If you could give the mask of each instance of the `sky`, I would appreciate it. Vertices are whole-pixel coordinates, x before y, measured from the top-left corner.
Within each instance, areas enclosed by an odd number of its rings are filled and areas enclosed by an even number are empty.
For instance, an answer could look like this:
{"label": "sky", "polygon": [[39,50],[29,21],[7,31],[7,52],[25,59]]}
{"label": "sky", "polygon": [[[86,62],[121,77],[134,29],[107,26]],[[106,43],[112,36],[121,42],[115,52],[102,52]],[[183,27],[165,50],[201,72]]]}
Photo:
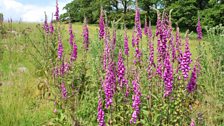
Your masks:
{"label": "sky", "polygon": [[[57,0],[0,0],[0,13],[3,13],[4,15],[4,19],[7,20],[11,18],[12,18],[13,21],[19,21],[20,19],[25,22],[43,22],[45,15],[44,17],[44,12],[46,12],[48,16],[48,20],[50,20],[52,16],[52,13],[55,13],[56,7],[55,9],[56,1]],[[68,3],[72,1],[73,0],[58,0],[59,2],[59,10],[60,14],[64,13],[66,11],[61,9]]]}

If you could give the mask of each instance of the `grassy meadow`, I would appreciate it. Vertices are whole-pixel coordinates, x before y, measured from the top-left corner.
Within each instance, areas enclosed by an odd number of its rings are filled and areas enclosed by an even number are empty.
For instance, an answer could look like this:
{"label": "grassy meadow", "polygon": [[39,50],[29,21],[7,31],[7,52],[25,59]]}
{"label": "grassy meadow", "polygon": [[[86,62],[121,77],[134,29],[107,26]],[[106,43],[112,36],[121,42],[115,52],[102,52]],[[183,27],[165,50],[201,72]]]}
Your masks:
{"label": "grassy meadow", "polygon": [[[55,118],[64,120],[64,118],[57,116],[54,112],[54,103],[51,99],[55,96],[48,96],[48,94],[51,90],[51,88],[45,90],[41,86],[48,82],[47,77],[39,74],[36,65],[37,62],[33,56],[36,53],[32,43],[39,44],[42,40],[42,35],[41,30],[42,24],[30,23],[14,23],[4,23],[4,25],[6,32],[0,36],[0,48],[1,52],[0,57],[0,126],[32,126],[71,125],[68,123],[55,123]],[[212,47],[210,44],[211,39],[210,39],[205,35],[201,43],[204,50],[203,54],[204,58],[201,64],[202,69],[197,81],[198,87],[197,95],[198,99],[192,105],[194,111],[191,116],[196,118],[194,120],[201,120],[197,118],[202,118],[203,122],[201,125],[212,126],[224,126],[224,98],[223,94],[224,74],[220,72],[222,66],[213,59],[212,51],[213,51]],[[76,43],[78,47],[78,57],[75,64],[77,65],[85,60],[88,70],[85,74],[92,78],[89,87],[83,87],[89,90],[85,93],[81,101],[77,103],[78,109],[75,114],[80,126],[81,125],[90,126],[97,126],[97,108],[99,80],[95,80],[101,75],[93,68],[97,68],[96,61],[100,61],[100,58],[97,59],[95,55],[95,50],[104,50],[98,45],[103,42],[98,40],[98,25],[89,25],[89,30],[90,48],[86,57],[83,53],[83,41],[82,32],[83,24],[79,23],[75,23],[73,26],[73,32],[75,35]],[[198,48],[199,42],[197,39],[197,34],[193,31],[190,35],[190,48],[192,55],[192,59],[196,59],[198,55]],[[61,24],[61,35],[63,39],[62,41],[64,46],[65,53],[69,54],[70,49],[69,44],[68,24]],[[147,58],[148,53],[147,42],[145,35],[141,41],[141,48],[143,51],[143,57]],[[130,59],[133,59],[135,50],[131,47],[132,29],[128,29],[127,34],[129,39]],[[122,44],[124,30],[117,30],[117,40]],[[181,33],[182,43],[184,46],[185,38],[185,32]],[[153,42],[156,47],[156,36]],[[128,64],[132,64],[133,60],[129,60]],[[153,33],[155,33],[155,28],[153,25]],[[131,69],[131,65],[128,67]]]}

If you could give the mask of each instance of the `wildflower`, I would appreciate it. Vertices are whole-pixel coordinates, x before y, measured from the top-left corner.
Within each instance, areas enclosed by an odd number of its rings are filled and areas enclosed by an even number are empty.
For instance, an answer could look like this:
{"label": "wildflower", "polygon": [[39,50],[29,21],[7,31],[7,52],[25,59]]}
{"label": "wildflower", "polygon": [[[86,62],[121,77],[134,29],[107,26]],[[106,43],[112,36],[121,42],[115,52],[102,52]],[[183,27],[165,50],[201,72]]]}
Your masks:
{"label": "wildflower", "polygon": [[107,65],[110,52],[110,50],[108,42],[109,41],[107,37],[105,39],[104,47],[103,60],[103,67],[105,71],[107,66]]}
{"label": "wildflower", "polygon": [[134,64],[141,63],[141,59],[142,53],[139,48],[140,47],[136,47],[135,50],[135,57]]}
{"label": "wildflower", "polygon": [[84,42],[83,40],[85,50],[88,50],[89,44],[89,33],[88,26],[86,22],[86,20],[85,18],[83,29],[83,34]]}
{"label": "wildflower", "polygon": [[132,36],[132,47],[134,47],[136,43],[135,32],[136,31],[133,31]]}
{"label": "wildflower", "polygon": [[126,56],[129,56],[129,49],[128,42],[128,38],[126,30],[125,29],[124,38],[124,51]]}
{"label": "wildflower", "polygon": [[196,88],[197,84],[196,86],[197,80],[197,72],[198,74],[197,66],[197,62],[194,66],[190,80],[187,86],[187,89],[189,93],[193,92]]}
{"label": "wildflower", "polygon": [[71,47],[73,47],[74,36],[72,28],[72,23],[69,23],[69,37],[70,35],[69,42]]}
{"label": "wildflower", "polygon": [[63,99],[66,99],[67,97],[67,90],[66,89],[64,81],[61,85],[61,94]]}
{"label": "wildflower", "polygon": [[190,125],[191,126],[195,126],[195,122],[192,118]]}
{"label": "wildflower", "polygon": [[134,110],[132,114],[132,117],[130,121],[131,125],[132,123],[136,123],[139,113],[140,115],[140,110],[141,98],[140,100],[141,95],[139,83],[139,77],[137,74],[135,78],[132,82],[134,94],[132,97],[132,102],[133,100],[132,106],[133,110]]}
{"label": "wildflower", "polygon": [[182,53],[181,46],[182,46],[181,41],[179,29],[179,28],[177,25],[176,32],[176,48],[177,54],[177,58],[179,65],[181,62]]}
{"label": "wildflower", "polygon": [[45,13],[45,17],[44,26],[43,26],[46,33],[50,32],[49,31],[49,24],[48,26],[46,11]]}
{"label": "wildflower", "polygon": [[137,36],[142,39],[142,31],[141,27],[140,14],[140,9],[136,6],[135,20],[135,28],[137,31]]}
{"label": "wildflower", "polygon": [[148,69],[148,78],[151,78],[152,72],[152,67],[154,66],[155,68],[154,57],[154,46],[153,42],[150,42],[149,45],[150,50],[149,59],[149,63],[147,71]]}
{"label": "wildflower", "polygon": [[103,86],[105,95],[106,99],[105,97],[106,104],[106,108],[109,108],[110,104],[111,105],[113,101],[113,96],[116,89],[116,81],[114,69],[114,64],[112,60],[110,59],[109,58],[108,66],[107,66],[105,78]]}
{"label": "wildflower", "polygon": [[202,38],[202,30],[200,22],[200,17],[198,15],[198,21],[196,30],[197,30],[198,37],[197,37],[200,41]]}
{"label": "wildflower", "polygon": [[74,41],[72,51],[70,59],[71,61],[75,61],[77,58],[77,46],[75,42]]}
{"label": "wildflower", "polygon": [[126,84],[127,80],[125,78],[125,69],[126,71],[125,67],[122,55],[122,52],[120,48],[119,52],[118,63],[117,64],[118,68],[117,72],[118,82],[121,88],[125,85],[123,84]]}
{"label": "wildflower", "polygon": [[53,21],[50,22],[49,31],[52,35],[54,31]]}
{"label": "wildflower", "polygon": [[58,59],[61,59],[63,54],[63,50],[64,51],[62,43],[60,33],[58,36]]}
{"label": "wildflower", "polygon": [[101,12],[99,22],[99,39],[102,39],[104,37],[105,33],[105,26],[103,14],[103,10],[101,8]]}
{"label": "wildflower", "polygon": [[97,125],[100,126],[106,126],[105,122],[104,121],[104,113],[103,108],[102,99],[103,98],[99,97],[98,104],[98,109],[97,107],[98,111],[97,120],[99,124]]}
{"label": "wildflower", "polygon": [[56,12],[55,13],[56,21],[59,21],[60,17],[59,18],[59,13],[58,0],[56,0]]}
{"label": "wildflower", "polygon": [[191,58],[191,53],[189,47],[189,40],[188,31],[186,35],[185,51],[182,58],[181,65],[180,63],[181,67],[180,65],[181,68],[180,68],[182,72],[184,79],[186,80],[188,77],[189,72],[191,68],[190,67],[191,61],[192,63]]}
{"label": "wildflower", "polygon": [[170,95],[171,91],[172,93],[173,78],[173,70],[172,65],[170,61],[170,57],[168,52],[166,58],[164,65],[165,68],[164,72],[164,76],[163,76],[165,87],[165,91],[164,95],[165,97]]}
{"label": "wildflower", "polygon": [[70,67],[70,64],[65,62],[62,62],[62,64],[60,68],[60,75],[63,76],[64,76],[64,74],[68,72]]}

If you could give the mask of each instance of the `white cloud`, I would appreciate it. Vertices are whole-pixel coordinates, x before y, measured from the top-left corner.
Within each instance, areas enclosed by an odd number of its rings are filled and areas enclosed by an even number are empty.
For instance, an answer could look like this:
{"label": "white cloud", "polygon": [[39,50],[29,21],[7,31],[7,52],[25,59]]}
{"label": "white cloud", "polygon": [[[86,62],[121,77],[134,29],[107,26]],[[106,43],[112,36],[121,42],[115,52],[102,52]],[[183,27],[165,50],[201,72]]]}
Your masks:
{"label": "white cloud", "polygon": [[[42,6],[38,5],[26,4],[21,3],[15,0],[0,0],[0,13],[1,11],[4,15],[4,17],[7,21],[7,19],[11,18],[14,20],[20,20],[21,17],[22,21],[29,22],[40,22],[44,20],[44,12],[46,12],[48,16],[48,19],[51,19],[52,15],[53,12],[54,14],[56,9],[55,6],[55,2],[50,5]],[[70,0],[66,2],[59,2],[59,5],[60,13],[64,13],[65,11],[61,9],[69,2],[72,0]]]}

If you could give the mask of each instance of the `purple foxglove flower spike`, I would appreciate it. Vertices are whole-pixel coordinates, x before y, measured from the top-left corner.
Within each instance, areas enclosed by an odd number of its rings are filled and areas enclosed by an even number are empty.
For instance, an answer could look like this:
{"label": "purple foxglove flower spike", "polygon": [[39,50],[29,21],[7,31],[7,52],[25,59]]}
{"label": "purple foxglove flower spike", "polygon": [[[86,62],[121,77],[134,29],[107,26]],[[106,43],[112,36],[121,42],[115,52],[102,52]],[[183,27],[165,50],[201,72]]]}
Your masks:
{"label": "purple foxglove flower spike", "polygon": [[53,20],[52,22],[51,20],[49,30],[52,35],[54,32]]}
{"label": "purple foxglove flower spike", "polygon": [[200,71],[196,68],[199,67],[199,63],[196,63],[194,66],[190,80],[187,86],[187,89],[190,94],[192,92],[196,89],[197,85],[196,86],[197,83],[197,75],[199,72]]}
{"label": "purple foxglove flower spike", "polygon": [[191,126],[195,126],[195,122],[192,118],[190,125]]}
{"label": "purple foxglove flower spike", "polygon": [[59,13],[58,0],[56,0],[56,12],[55,13],[56,21],[59,21],[60,20]]}
{"label": "purple foxglove flower spike", "polygon": [[142,53],[139,48],[140,47],[136,47],[135,50],[135,57],[134,64],[141,63],[141,59]]}
{"label": "purple foxglove flower spike", "polygon": [[154,46],[153,42],[150,42],[149,45],[150,52],[149,57],[149,63],[147,71],[148,71],[148,78],[150,79],[152,76],[152,67],[155,67],[154,58]]}
{"label": "purple foxglove flower spike", "polygon": [[118,82],[120,86],[120,88],[123,88],[124,85],[126,85],[127,81],[125,78],[125,70],[126,70],[123,59],[122,55],[122,51],[120,48],[119,52],[118,63],[117,64],[118,68],[117,72]]}
{"label": "purple foxglove flower spike", "polygon": [[46,33],[49,33],[49,27],[48,23],[47,19],[48,21],[47,16],[45,11],[45,17],[44,26],[43,26]]}
{"label": "purple foxglove flower spike", "polygon": [[72,28],[72,23],[69,23],[69,37],[70,35],[69,42],[70,46],[73,47],[74,36]]}
{"label": "purple foxglove flower spike", "polygon": [[75,61],[77,58],[77,46],[75,42],[74,41],[73,46],[71,56],[70,58],[71,62]]}
{"label": "purple foxglove flower spike", "polygon": [[132,47],[134,47],[136,43],[136,40],[135,31],[133,31],[132,36]]}
{"label": "purple foxglove flower spike", "polygon": [[188,77],[189,72],[191,68],[190,67],[191,61],[192,63],[191,57],[191,53],[189,47],[189,39],[188,32],[187,30],[186,36],[185,51],[183,55],[181,65],[180,63],[181,67],[180,65],[181,68],[180,68],[182,72],[184,79],[186,80]]}
{"label": "purple foxglove flower spike", "polygon": [[142,31],[141,27],[140,14],[140,8],[139,10],[138,6],[136,6],[135,20],[135,28],[137,31],[137,35],[141,40],[142,38]]}
{"label": "purple foxglove flower spike", "polygon": [[98,109],[97,107],[98,111],[97,120],[99,124],[97,125],[100,126],[106,126],[104,119],[104,113],[103,108],[102,99],[103,98],[99,97],[98,104]]}
{"label": "purple foxglove flower spike", "polygon": [[170,61],[170,56],[168,52],[167,54],[164,65],[165,68],[164,73],[163,80],[164,78],[165,90],[164,95],[165,97],[169,96],[172,91],[173,79],[173,70],[172,65]]}
{"label": "purple foxglove flower spike", "polygon": [[125,29],[124,38],[124,51],[126,56],[129,56],[129,49],[128,40],[127,31]]}
{"label": "purple foxglove flower spike", "polygon": [[62,98],[65,99],[67,98],[67,91],[65,85],[65,83],[63,81],[61,85],[61,90]]}
{"label": "purple foxglove flower spike", "polygon": [[83,40],[85,50],[87,51],[89,47],[89,33],[88,26],[85,18],[83,29],[83,36],[84,42]]}
{"label": "purple foxglove flower spike", "polygon": [[202,30],[200,21],[200,17],[198,15],[198,21],[196,31],[197,29],[197,33],[198,35],[197,37],[200,41],[202,38]]}
{"label": "purple foxglove flower spike", "polygon": [[62,59],[64,49],[63,48],[63,47],[60,34],[59,32],[58,39],[58,59]]}
{"label": "purple foxglove flower spike", "polygon": [[105,35],[105,27],[104,19],[103,15],[104,17],[103,13],[103,9],[101,9],[101,12],[99,22],[99,39],[102,39]]}
{"label": "purple foxglove flower spike", "polygon": [[130,121],[131,125],[133,123],[135,124],[137,120],[138,116],[140,113],[141,96],[139,81],[139,75],[135,75],[135,78],[132,82],[134,94],[133,93],[132,99],[133,103],[132,101],[132,107],[134,111],[133,111],[131,120]]}
{"label": "purple foxglove flower spike", "polygon": [[111,59],[110,57],[109,59],[108,66],[107,66],[105,78],[103,86],[105,95],[106,107],[108,109],[110,105],[111,107],[113,100],[113,96],[116,89],[116,80],[114,68],[114,64],[112,60]]}

